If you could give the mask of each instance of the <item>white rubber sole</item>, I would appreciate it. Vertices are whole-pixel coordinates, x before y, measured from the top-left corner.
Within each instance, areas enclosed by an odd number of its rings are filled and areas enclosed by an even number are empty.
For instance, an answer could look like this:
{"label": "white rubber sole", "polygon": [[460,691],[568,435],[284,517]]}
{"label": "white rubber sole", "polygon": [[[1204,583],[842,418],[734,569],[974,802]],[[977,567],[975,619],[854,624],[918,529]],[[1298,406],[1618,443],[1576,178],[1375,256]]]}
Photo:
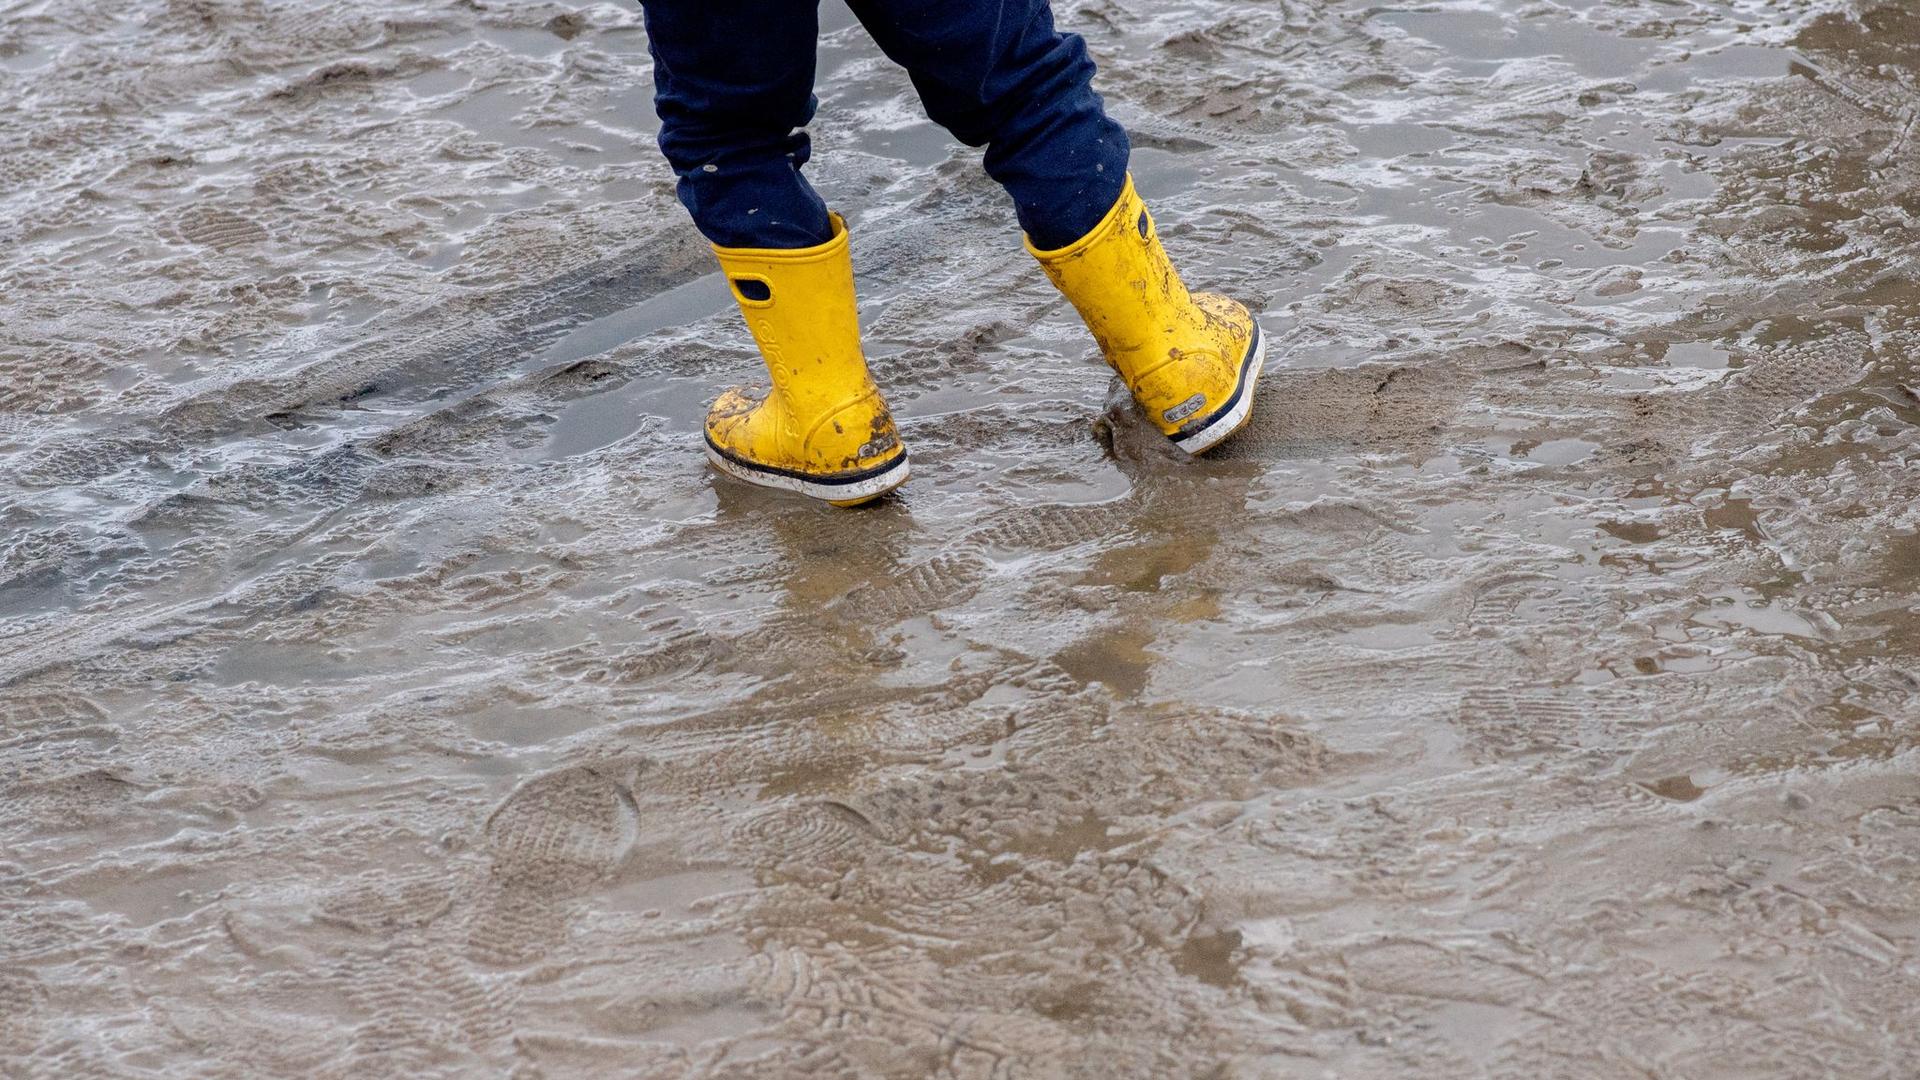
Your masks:
{"label": "white rubber sole", "polygon": [[892,464],[880,471],[853,481],[836,483],[815,481],[789,472],[764,470],[740,463],[722,454],[710,443],[706,443],[707,457],[715,468],[737,479],[758,486],[790,491],[831,503],[844,505],[868,501],[901,485],[910,477],[909,457],[903,454]]}
{"label": "white rubber sole", "polygon": [[1227,440],[1242,427],[1250,416],[1256,392],[1257,383],[1263,368],[1267,336],[1256,327],[1256,336],[1250,355],[1244,362],[1238,397],[1228,410],[1202,428],[1176,441],[1177,445],[1191,455],[1199,455]]}

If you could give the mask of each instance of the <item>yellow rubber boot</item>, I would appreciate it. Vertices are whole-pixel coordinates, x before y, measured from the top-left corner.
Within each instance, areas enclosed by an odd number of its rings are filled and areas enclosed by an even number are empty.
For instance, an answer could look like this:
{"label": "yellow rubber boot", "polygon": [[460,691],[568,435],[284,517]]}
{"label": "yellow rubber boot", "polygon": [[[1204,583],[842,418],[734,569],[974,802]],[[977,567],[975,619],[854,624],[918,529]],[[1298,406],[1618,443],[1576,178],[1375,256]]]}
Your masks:
{"label": "yellow rubber boot", "polygon": [[709,458],[720,471],[754,484],[794,491],[841,506],[859,505],[901,485],[909,476],[908,458],[885,403],[871,379],[861,349],[848,237],[844,221],[835,213],[831,241],[808,249],[761,249],[713,248],[771,375],[771,391],[758,395],[737,387],[726,392],[711,406],[704,429]]}
{"label": "yellow rubber boot", "polygon": [[1264,359],[1264,337],[1247,307],[1221,296],[1189,293],[1159,242],[1153,221],[1129,178],[1121,195],[1104,219],[1080,241],[1050,252],[1027,245],[1058,289],[1071,301],[1096,339],[1109,365],[1119,374],[1149,419],[1178,446],[1197,455],[1227,439],[1247,422]]}

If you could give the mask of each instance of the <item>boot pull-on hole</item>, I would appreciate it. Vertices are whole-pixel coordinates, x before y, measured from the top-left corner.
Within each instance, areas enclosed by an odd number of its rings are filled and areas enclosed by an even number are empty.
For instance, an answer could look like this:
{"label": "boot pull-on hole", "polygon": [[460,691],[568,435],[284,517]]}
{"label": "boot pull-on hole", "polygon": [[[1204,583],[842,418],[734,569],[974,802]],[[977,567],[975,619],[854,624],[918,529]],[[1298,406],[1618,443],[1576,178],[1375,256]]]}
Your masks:
{"label": "boot pull-on hole", "polygon": [[1143,240],[1148,237],[1150,228],[1150,220],[1148,211],[1143,209],[1140,213],[1137,222],[1137,228],[1140,236]]}
{"label": "boot pull-on hole", "polygon": [[772,291],[769,283],[762,279],[747,277],[731,278],[731,283],[736,294],[742,302],[754,304],[766,304],[772,301]]}

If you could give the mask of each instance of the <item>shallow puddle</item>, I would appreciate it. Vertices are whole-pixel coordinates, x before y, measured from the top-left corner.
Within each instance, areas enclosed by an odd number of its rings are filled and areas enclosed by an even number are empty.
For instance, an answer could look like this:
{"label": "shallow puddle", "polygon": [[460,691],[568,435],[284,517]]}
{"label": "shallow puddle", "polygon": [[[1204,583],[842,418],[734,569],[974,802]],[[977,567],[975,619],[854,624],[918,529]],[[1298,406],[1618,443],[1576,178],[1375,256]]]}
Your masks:
{"label": "shallow puddle", "polygon": [[1337,0],[1058,3],[1102,63],[1100,90],[1136,139],[1135,173],[1187,278],[1263,312],[1270,366],[1249,428],[1208,460],[1175,461],[1114,398],[1084,330],[1022,252],[1009,206],[837,2],[824,6],[814,179],[851,222],[869,355],[915,458],[902,496],[850,514],[731,484],[704,468],[698,417],[720,388],[764,372],[654,149],[646,40],[633,6],[23,2],[1,15],[0,309],[0,1073],[7,1076],[1290,1077],[1905,1077],[1920,1058],[1920,791],[1915,752],[1920,555],[1919,20],[1892,0],[1460,0],[1395,8]]}

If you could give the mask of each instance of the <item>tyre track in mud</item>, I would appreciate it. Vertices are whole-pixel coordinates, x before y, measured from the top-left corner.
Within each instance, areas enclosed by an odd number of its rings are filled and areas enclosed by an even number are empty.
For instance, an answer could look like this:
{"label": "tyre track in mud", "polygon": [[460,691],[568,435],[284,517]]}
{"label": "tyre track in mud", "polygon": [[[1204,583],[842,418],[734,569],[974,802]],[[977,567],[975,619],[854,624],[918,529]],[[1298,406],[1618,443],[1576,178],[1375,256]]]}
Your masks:
{"label": "tyre track in mud", "polygon": [[376,395],[442,396],[485,382],[543,349],[580,323],[618,312],[703,273],[707,252],[674,229],[616,256],[550,280],[494,294],[427,303],[420,311],[380,317],[355,333],[353,342],[310,348],[315,358],[287,375],[235,379],[219,387],[195,390],[140,420],[32,450],[14,475],[31,484],[52,487],[84,483],[109,476],[155,450],[177,454],[207,442],[242,433],[272,419],[361,401]]}

